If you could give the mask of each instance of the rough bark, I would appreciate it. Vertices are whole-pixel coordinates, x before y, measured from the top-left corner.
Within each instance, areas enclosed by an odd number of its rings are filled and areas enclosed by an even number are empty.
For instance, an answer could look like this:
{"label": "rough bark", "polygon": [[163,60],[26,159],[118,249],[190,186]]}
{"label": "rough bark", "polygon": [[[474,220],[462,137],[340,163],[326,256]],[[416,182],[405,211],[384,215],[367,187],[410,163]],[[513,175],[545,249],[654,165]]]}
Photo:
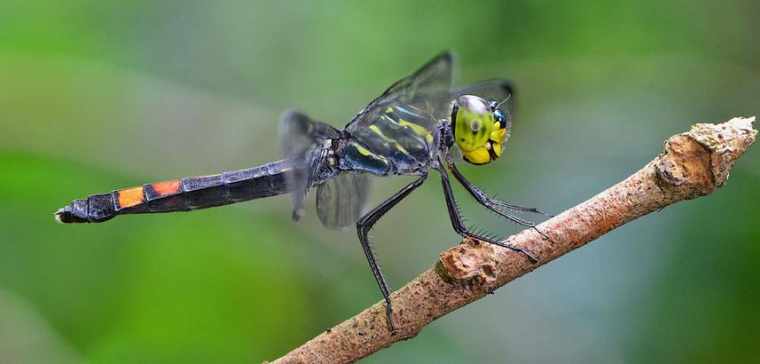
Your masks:
{"label": "rough bark", "polygon": [[273,363],[350,363],[369,355],[396,342],[414,337],[431,321],[483,297],[502,286],[630,221],[679,201],[691,199],[709,194],[725,184],[732,166],[754,141],[757,133],[752,126],[755,117],[747,118],[735,118],[720,124],[696,124],[687,132],[670,137],[665,143],[663,152],[633,175],[584,202],[540,224],[537,228],[551,237],[551,242],[534,230],[527,229],[506,239],[510,243],[532,252],[540,261],[534,265],[523,255],[479,241],[469,240],[440,253],[440,259],[433,268],[425,271],[391,295],[397,333],[388,332],[383,301],[379,302],[321,334],[277,360]]}

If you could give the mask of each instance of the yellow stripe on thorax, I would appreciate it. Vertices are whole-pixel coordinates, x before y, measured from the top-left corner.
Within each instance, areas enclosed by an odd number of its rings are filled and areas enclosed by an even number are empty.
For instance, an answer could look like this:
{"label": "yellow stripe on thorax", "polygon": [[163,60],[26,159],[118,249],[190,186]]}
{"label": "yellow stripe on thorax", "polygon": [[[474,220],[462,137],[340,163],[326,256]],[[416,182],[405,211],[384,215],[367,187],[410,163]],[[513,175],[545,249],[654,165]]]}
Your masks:
{"label": "yellow stripe on thorax", "polygon": [[422,126],[408,121],[403,119],[399,119],[398,122],[399,125],[406,127],[412,130],[415,134],[424,138],[428,144],[433,144],[433,136],[427,129]]}
{"label": "yellow stripe on thorax", "polygon": [[371,125],[370,124],[369,129],[376,134],[382,139],[387,142],[392,144],[398,151],[407,155],[410,155],[408,151],[395,140],[392,139],[385,136],[377,125]]}
{"label": "yellow stripe on thorax", "polygon": [[377,158],[384,159],[384,157],[376,155],[363,146],[357,143],[352,143],[352,146],[362,155],[366,157],[371,156]]}

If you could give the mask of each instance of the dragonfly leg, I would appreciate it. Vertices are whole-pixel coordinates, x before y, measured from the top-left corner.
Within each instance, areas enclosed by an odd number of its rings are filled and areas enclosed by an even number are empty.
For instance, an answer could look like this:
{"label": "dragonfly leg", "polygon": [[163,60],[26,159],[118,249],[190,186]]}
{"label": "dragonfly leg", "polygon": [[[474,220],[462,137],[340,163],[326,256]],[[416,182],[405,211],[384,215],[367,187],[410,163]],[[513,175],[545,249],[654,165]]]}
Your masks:
{"label": "dragonfly leg", "polygon": [[451,160],[448,165],[454,176],[465,188],[479,203],[497,213],[501,214],[500,208],[510,209],[510,210],[533,213],[551,217],[552,216],[536,208],[525,207],[504,202],[491,197],[475,185],[466,179],[453,162]]}
{"label": "dragonfly leg", "polygon": [[533,263],[538,263],[538,258],[526,250],[503,242],[493,237],[471,231],[465,224],[462,217],[461,212],[455,200],[447,172],[444,168],[439,169],[441,177],[442,185],[449,214],[452,225],[455,231],[464,237],[468,237],[483,241],[506,248],[524,255]]}
{"label": "dragonfly leg", "polygon": [[449,161],[448,165],[454,176],[462,185],[475,199],[478,203],[499,215],[519,225],[530,227],[550,242],[554,242],[550,237],[536,227],[536,224],[530,221],[508,213],[505,209],[509,210],[527,212],[551,216],[535,208],[529,208],[511,204],[493,198],[465,178],[452,161]]}
{"label": "dragonfly leg", "polygon": [[368,237],[368,233],[377,221],[387,212],[391,209],[399,202],[422,184],[428,175],[422,175],[421,177],[407,185],[376,207],[360,218],[357,222],[357,231],[359,239],[373,275],[377,282],[386,303],[386,314],[389,327],[391,332],[395,332],[395,329],[392,318],[392,305],[390,299],[390,291],[387,283],[374,256]]}

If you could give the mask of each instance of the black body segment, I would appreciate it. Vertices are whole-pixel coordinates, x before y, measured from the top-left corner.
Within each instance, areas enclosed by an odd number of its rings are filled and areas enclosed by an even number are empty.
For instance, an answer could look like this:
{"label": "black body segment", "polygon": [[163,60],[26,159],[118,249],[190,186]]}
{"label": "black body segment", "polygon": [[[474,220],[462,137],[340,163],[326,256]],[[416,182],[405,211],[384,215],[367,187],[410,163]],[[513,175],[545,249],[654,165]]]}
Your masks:
{"label": "black body segment", "polygon": [[289,192],[284,175],[291,169],[291,161],[281,160],[256,167],[207,176],[191,177],[145,185],[104,194],[93,195],[81,200],[76,200],[56,212],[56,219],[63,223],[96,223],[106,221],[118,215],[125,214],[156,213],[193,210],[223,205],[282,194]]}
{"label": "black body segment", "polygon": [[88,196],[88,198],[73,201],[68,205],[56,212],[56,220],[62,223],[77,223],[100,222],[106,221],[115,216],[115,206],[113,193]]}

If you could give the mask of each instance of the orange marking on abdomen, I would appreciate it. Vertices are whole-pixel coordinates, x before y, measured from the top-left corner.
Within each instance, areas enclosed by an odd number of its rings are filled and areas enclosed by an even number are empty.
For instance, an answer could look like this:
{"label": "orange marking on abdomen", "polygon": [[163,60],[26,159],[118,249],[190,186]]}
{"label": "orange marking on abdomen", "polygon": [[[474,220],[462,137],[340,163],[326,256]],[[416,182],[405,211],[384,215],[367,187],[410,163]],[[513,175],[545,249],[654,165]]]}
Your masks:
{"label": "orange marking on abdomen", "polygon": [[155,191],[161,197],[175,194],[180,192],[180,180],[171,180],[153,183],[151,186]]}
{"label": "orange marking on abdomen", "polygon": [[118,200],[120,208],[126,208],[135,206],[140,204],[144,202],[143,186],[119,190],[118,193]]}

